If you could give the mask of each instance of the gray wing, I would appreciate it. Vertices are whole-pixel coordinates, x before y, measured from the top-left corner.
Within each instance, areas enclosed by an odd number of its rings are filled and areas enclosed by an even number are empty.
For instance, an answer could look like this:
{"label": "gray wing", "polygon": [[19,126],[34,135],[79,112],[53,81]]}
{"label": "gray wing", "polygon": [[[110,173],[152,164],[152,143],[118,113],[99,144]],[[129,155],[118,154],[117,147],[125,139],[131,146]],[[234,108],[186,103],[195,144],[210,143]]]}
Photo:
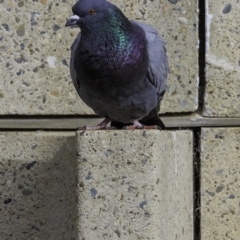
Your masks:
{"label": "gray wing", "polygon": [[81,35],[81,33],[79,33],[77,37],[71,47],[71,51],[70,66],[70,74],[75,88],[78,94],[79,94],[80,90],[80,83],[78,77],[77,79],[77,74],[74,64],[75,55],[77,47],[80,41]]}
{"label": "gray wing", "polygon": [[158,96],[158,100],[161,101],[163,97],[165,91],[168,73],[169,73],[169,66],[166,51],[165,43],[162,37],[160,36],[159,35],[157,31],[150,26],[146,24],[137,22],[133,22],[136,24],[140,26],[145,32],[146,37],[147,41],[149,60],[149,65],[147,75],[147,79],[156,87]]}

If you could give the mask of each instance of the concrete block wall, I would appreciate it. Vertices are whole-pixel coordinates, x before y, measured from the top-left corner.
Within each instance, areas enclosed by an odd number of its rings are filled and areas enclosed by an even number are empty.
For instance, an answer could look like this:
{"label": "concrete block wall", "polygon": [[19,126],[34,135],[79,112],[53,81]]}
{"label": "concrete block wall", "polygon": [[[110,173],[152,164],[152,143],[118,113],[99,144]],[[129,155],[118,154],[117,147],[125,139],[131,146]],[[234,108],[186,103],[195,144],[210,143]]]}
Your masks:
{"label": "concrete block wall", "polygon": [[240,84],[239,80],[240,74],[240,52],[239,33],[238,29],[240,22],[239,18],[237,16],[240,9],[239,3],[233,0],[227,1],[220,1],[208,0],[206,3],[206,29],[207,33],[206,44],[206,77],[205,102],[203,115],[209,117],[240,117]]}
{"label": "concrete block wall", "polygon": [[202,239],[240,239],[240,231],[239,227],[240,223],[240,186],[239,182],[240,170],[240,128],[203,128],[201,138],[202,145],[201,146],[201,200],[201,231]]}
{"label": "concrete block wall", "polygon": [[[65,29],[65,21],[71,14],[71,7],[75,2],[75,0],[60,1],[55,0],[25,1],[4,0],[0,3],[2,12],[1,17],[2,21],[1,28],[1,51],[0,62],[2,63],[1,74],[3,81],[0,82],[0,114],[5,115],[13,114],[22,115],[61,115],[94,114],[79,98],[71,81],[69,70],[70,47],[79,30]],[[167,42],[169,51],[171,71],[168,84],[166,99],[162,107],[162,112],[188,112],[195,111],[198,106],[198,38],[197,34],[198,30],[197,1],[182,1],[175,4],[165,0],[144,1],[142,0],[137,2],[133,0],[127,1],[112,1],[123,10],[129,18],[149,23],[159,30]]]}
{"label": "concrete block wall", "polygon": [[[71,7],[76,0],[38,0],[34,1],[20,0],[0,0],[1,21],[0,28],[0,78],[0,240],[48,239],[52,240],[127,239],[154,239],[167,240],[171,239],[198,240],[240,239],[240,192],[239,188],[240,106],[239,59],[240,53],[238,12],[240,7],[238,1],[190,0],[131,0],[111,1],[121,8],[129,18],[148,23],[155,27],[166,40],[171,71],[161,109],[162,118],[167,127],[167,131],[124,131],[80,132],[75,135],[75,128],[80,125],[95,123],[99,121],[91,110],[78,98],[71,81],[69,71],[70,46],[78,30],[64,29],[65,21],[71,14]],[[187,128],[183,131],[178,127]]]}
{"label": "concrete block wall", "polygon": [[10,132],[2,131],[0,134],[0,223],[0,240],[47,239],[63,239],[70,240],[75,239],[75,233],[76,229],[75,224],[77,216],[76,193],[76,186],[77,164],[75,156],[75,137],[73,132]]}

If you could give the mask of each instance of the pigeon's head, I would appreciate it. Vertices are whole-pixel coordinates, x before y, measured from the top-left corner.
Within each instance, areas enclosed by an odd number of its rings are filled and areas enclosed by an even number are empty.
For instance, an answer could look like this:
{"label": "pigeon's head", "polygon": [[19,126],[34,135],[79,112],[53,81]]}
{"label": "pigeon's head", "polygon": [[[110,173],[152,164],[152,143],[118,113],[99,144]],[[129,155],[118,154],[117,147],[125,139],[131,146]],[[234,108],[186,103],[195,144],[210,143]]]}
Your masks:
{"label": "pigeon's head", "polygon": [[101,21],[107,13],[108,9],[113,7],[115,6],[105,0],[79,0],[72,8],[73,16],[69,19],[67,21],[66,26],[77,26],[81,27],[87,24],[95,23],[94,24],[101,22]]}

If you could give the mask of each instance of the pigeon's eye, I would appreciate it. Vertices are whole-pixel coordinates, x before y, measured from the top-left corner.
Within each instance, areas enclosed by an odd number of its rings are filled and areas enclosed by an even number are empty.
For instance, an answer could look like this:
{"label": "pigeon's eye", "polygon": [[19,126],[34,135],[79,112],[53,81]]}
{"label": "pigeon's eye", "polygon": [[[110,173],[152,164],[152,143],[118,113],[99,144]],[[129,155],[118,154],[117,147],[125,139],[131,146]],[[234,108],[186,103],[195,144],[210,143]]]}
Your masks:
{"label": "pigeon's eye", "polygon": [[95,10],[93,9],[89,9],[88,12],[89,15],[94,15],[95,14]]}

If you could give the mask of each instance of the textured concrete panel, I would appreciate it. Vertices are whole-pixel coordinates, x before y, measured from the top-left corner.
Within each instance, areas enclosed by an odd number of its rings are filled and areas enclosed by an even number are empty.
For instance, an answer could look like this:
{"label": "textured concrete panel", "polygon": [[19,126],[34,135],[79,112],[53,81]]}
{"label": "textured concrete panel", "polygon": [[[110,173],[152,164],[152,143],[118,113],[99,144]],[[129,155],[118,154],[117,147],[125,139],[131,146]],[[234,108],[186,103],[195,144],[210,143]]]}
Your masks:
{"label": "textured concrete panel", "polygon": [[[71,7],[76,0],[61,1],[51,0],[27,1],[1,0],[0,48],[1,52],[0,61],[2,67],[0,71],[1,76],[0,87],[0,114],[26,114],[30,115],[37,114],[41,115],[46,114],[93,114],[92,110],[87,107],[82,102],[77,95],[70,78],[69,69],[70,46],[78,32],[77,29],[65,29],[65,19],[71,15]],[[169,54],[171,69],[166,96],[163,102],[162,112],[185,112],[194,111],[197,107],[197,90],[198,82],[197,77],[198,73],[197,64],[198,59],[197,54],[197,1],[143,0],[137,2],[133,0],[127,1],[114,1],[126,14],[129,18],[149,23],[158,29],[166,40]]]}
{"label": "textured concrete panel", "polygon": [[225,240],[232,239],[236,240],[240,239],[240,169],[240,128],[217,128],[213,129],[207,128],[202,129],[201,150],[201,237],[205,240]]}
{"label": "textured concrete panel", "polygon": [[240,22],[239,15],[240,7],[239,2],[234,0],[222,1],[208,0],[206,21],[207,27],[207,47],[206,58],[207,62],[206,73],[207,82],[205,96],[204,116],[221,117],[240,117],[240,80],[239,82],[240,74],[240,44],[239,40],[240,34],[239,28]]}
{"label": "textured concrete panel", "polygon": [[185,240],[193,240],[193,194],[192,153],[193,148],[191,131],[163,132],[151,130],[147,131],[136,130],[134,131],[83,131],[77,133],[78,143],[78,153],[79,171],[78,175],[79,183],[78,188],[79,200],[78,239],[105,239],[143,240],[147,239],[164,240],[174,239]]}
{"label": "textured concrete panel", "polygon": [[9,0],[1,2],[1,31],[0,46],[1,52],[0,61],[1,65],[0,98],[0,114],[73,114],[79,112],[83,114],[88,114],[93,112],[82,103],[77,95],[72,83],[69,72],[69,64],[70,48],[77,30],[65,29],[66,18],[70,16],[71,6],[75,1],[40,0],[38,1],[17,1]]}
{"label": "textured concrete panel", "polygon": [[52,240],[74,240],[76,231],[75,225],[76,221],[76,171],[75,140],[74,133],[32,132],[1,132],[0,135],[0,240],[43,240],[47,239]]}

